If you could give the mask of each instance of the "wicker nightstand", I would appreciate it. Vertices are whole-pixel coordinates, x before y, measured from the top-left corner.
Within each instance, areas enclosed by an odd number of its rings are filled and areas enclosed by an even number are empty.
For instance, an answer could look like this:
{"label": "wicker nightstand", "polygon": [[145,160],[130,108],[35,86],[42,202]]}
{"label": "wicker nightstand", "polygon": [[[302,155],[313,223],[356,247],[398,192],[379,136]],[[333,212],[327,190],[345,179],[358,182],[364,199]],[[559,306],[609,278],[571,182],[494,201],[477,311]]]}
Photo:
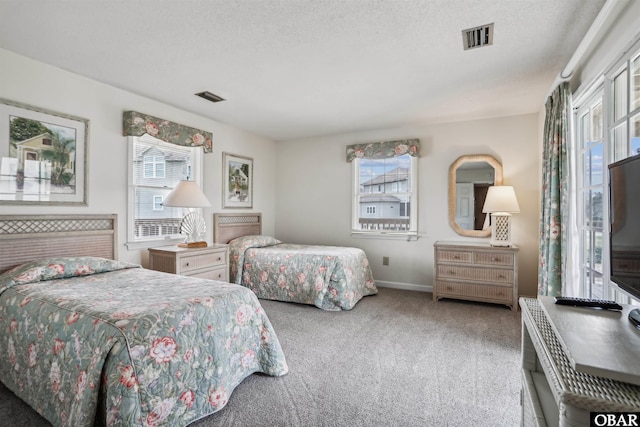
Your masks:
{"label": "wicker nightstand", "polygon": [[228,282],[228,245],[217,244],[203,248],[183,248],[175,246],[169,246],[153,248],[148,249],[149,255],[150,269],[165,272]]}

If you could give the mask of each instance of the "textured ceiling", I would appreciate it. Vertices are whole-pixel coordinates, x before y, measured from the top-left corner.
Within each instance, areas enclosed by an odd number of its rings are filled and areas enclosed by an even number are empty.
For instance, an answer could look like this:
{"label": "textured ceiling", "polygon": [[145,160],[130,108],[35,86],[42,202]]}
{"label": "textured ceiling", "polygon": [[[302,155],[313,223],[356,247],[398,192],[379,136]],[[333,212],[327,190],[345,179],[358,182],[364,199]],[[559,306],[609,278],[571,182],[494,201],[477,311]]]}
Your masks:
{"label": "textured ceiling", "polygon": [[[58,67],[275,140],[285,140],[422,123],[427,124],[538,112],[558,73],[565,66],[601,8],[605,0],[165,0],[0,0],[0,47]],[[494,45],[463,52],[461,30],[495,22]],[[227,99],[216,105],[193,95],[206,89]]]}

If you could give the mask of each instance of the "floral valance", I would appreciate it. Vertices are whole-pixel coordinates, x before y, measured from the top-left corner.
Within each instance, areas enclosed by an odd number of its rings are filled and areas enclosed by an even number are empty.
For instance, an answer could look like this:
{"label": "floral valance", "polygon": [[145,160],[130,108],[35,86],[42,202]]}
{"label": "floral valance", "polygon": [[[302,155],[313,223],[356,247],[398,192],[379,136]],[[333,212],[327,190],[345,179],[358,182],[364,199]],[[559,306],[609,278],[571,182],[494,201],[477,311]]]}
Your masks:
{"label": "floral valance", "polygon": [[419,139],[405,139],[407,140],[388,141],[371,143],[357,144],[347,146],[346,155],[346,161],[351,162],[356,158],[379,159],[390,158],[407,154],[415,157],[419,157],[420,147],[420,143]]}
{"label": "floral valance", "polygon": [[195,147],[200,145],[205,153],[212,152],[212,133],[204,131],[134,111],[126,111],[123,115],[123,136],[141,136],[146,133],[163,141],[178,145]]}

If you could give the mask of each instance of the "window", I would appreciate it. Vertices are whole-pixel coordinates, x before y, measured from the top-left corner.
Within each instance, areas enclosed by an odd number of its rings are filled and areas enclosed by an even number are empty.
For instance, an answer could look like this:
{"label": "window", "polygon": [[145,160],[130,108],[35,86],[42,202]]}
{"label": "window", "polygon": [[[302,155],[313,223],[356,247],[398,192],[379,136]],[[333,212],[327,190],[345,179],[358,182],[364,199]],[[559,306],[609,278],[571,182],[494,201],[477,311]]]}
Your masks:
{"label": "window", "polygon": [[358,158],[353,160],[354,191],[353,206],[352,232],[356,234],[371,235],[417,235],[417,157],[406,155],[383,159],[374,159]]}
{"label": "window", "polygon": [[185,208],[164,207],[161,203],[179,180],[189,179],[201,183],[202,155],[202,148],[181,146],[164,142],[147,135],[140,137],[128,137],[129,151],[128,219],[128,249],[136,249],[161,244],[170,244],[183,239],[180,233],[180,221],[189,210]]}
{"label": "window", "polygon": [[583,220],[579,227],[581,247],[580,255],[582,294],[595,298],[604,298],[606,293],[603,280],[604,214],[606,206],[603,196],[604,192],[604,166],[603,149],[604,145],[603,124],[603,94],[601,89],[586,105],[578,111],[577,141],[580,148],[580,163],[582,172],[578,184],[579,198],[583,213]]}
{"label": "window", "polygon": [[153,196],[153,209],[156,210],[163,210],[163,206],[162,203],[164,199],[164,197],[162,196],[157,195]]}
{"label": "window", "polygon": [[575,151],[579,157],[577,163],[578,179],[576,187],[580,198],[578,215],[580,238],[581,294],[587,297],[613,299],[623,303],[629,302],[630,298],[609,281],[608,249],[608,180],[607,165],[614,162],[640,153],[640,41],[631,52],[616,65],[594,87],[586,89],[586,93],[591,93],[588,99],[577,100],[576,120]]}
{"label": "window", "polygon": [[165,178],[165,157],[162,155],[144,155],[144,164],[143,168],[144,172],[144,178]]}

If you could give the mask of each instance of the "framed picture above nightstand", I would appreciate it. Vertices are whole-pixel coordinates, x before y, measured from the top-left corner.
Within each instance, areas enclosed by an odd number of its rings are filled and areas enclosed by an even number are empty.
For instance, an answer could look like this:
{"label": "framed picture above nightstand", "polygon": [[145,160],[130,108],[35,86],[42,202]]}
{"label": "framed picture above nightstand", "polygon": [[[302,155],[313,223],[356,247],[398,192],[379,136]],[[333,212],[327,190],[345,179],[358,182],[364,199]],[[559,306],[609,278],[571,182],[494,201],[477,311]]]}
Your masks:
{"label": "framed picture above nightstand", "polygon": [[150,269],[164,272],[221,281],[228,282],[228,245],[220,244],[217,244],[202,248],[186,248],[175,246],[167,246],[152,248],[148,249],[149,253],[149,257]]}

